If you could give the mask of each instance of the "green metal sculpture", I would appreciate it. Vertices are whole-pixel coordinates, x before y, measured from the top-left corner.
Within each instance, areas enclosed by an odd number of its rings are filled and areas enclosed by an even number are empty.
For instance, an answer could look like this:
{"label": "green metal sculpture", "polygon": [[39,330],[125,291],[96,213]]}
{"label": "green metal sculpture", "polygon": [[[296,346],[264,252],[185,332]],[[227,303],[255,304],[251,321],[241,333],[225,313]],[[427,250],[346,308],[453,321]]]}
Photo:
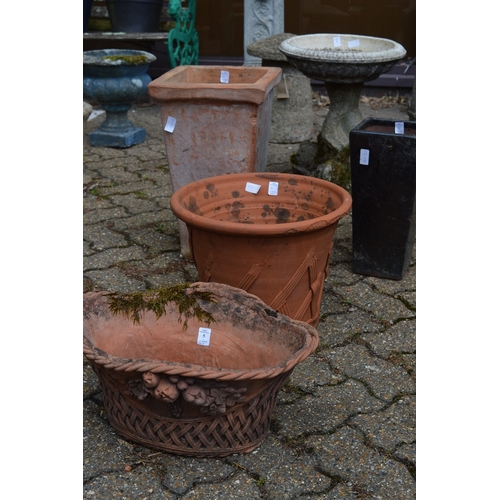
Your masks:
{"label": "green metal sculpture", "polygon": [[187,7],[182,6],[183,0],[169,0],[169,14],[176,22],[175,27],[169,32],[167,42],[171,67],[174,68],[180,65],[198,65],[199,45],[198,33],[195,28],[196,12],[196,0],[185,0]]}

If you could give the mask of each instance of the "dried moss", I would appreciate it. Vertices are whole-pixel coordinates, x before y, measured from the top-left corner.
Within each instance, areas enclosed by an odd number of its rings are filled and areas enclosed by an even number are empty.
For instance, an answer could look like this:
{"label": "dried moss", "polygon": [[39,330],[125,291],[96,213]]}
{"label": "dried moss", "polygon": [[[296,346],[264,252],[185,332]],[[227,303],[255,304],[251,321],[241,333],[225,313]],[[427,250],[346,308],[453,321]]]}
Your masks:
{"label": "dried moss", "polygon": [[114,61],[118,62],[122,62],[128,65],[137,65],[146,64],[149,62],[147,56],[140,54],[126,55],[122,54],[120,55],[108,55],[103,58],[104,61],[114,62]]}
{"label": "dried moss", "polygon": [[188,283],[183,284],[147,290],[143,292],[126,293],[114,292],[108,293],[110,311],[116,315],[121,314],[127,318],[133,320],[134,324],[139,324],[142,316],[147,311],[151,311],[155,313],[158,320],[166,311],[166,305],[171,302],[176,303],[179,313],[179,323],[184,316],[183,328],[186,329],[188,320],[194,317],[199,321],[203,321],[208,325],[215,321],[212,315],[201,307],[200,301],[215,303],[213,296],[210,292],[204,292],[196,290],[196,286],[192,287]]}
{"label": "dried moss", "polygon": [[313,163],[321,168],[320,177],[341,186],[349,192],[351,191],[350,153],[350,147],[346,146],[340,150],[334,150],[328,146],[320,135],[318,137],[318,146]]}

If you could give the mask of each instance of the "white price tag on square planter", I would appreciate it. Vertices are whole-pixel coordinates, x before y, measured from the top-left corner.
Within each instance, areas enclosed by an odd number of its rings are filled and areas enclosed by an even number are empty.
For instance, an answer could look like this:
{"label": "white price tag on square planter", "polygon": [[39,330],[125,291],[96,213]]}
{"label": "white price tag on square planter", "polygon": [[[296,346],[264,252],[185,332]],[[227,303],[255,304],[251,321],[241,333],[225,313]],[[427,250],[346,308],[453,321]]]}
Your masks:
{"label": "white price tag on square planter", "polygon": [[359,38],[348,42],[348,47],[351,48],[358,47],[360,44]]}
{"label": "white price tag on square planter", "polygon": [[398,134],[404,134],[404,122],[395,122],[395,133]]}
{"label": "white price tag on square planter", "polygon": [[269,182],[268,191],[268,195],[275,196],[279,195],[278,194],[278,191],[279,183],[277,182]]}
{"label": "white price tag on square planter", "polygon": [[229,83],[229,78],[230,74],[228,71],[222,70],[221,69],[220,79],[220,83]]}
{"label": "white price tag on square planter", "polygon": [[166,124],[164,128],[165,131],[171,133],[174,131],[176,123],[176,118],[169,116],[167,120]]}
{"label": "white price tag on square planter", "polygon": [[339,36],[335,36],[333,39],[333,43],[334,47],[340,47],[341,45],[341,37]]}
{"label": "white price tag on square planter", "polygon": [[360,165],[368,165],[369,163],[369,157],[370,151],[366,149],[360,149],[360,157],[359,161]]}
{"label": "white price tag on square planter", "polygon": [[200,327],[199,330],[197,344],[200,345],[205,346],[209,346],[210,343],[211,329],[209,328]]}
{"label": "white price tag on square planter", "polygon": [[256,184],[249,182],[247,182],[245,189],[245,191],[255,194],[257,194],[260,189],[261,185]]}

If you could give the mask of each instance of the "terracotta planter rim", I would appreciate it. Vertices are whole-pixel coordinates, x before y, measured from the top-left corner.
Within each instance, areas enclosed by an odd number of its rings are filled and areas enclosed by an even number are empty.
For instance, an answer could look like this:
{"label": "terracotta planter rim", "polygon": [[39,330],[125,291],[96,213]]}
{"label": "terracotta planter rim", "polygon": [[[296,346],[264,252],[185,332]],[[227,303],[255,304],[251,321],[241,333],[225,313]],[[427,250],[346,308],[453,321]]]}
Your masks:
{"label": "terracotta planter rim", "polygon": [[[171,209],[177,217],[187,224],[205,230],[222,234],[243,234],[249,236],[272,236],[276,237],[311,232],[332,225],[346,215],[352,204],[352,199],[349,193],[343,188],[326,180],[293,174],[259,173],[243,173],[211,177],[194,182],[182,187],[173,193],[170,202]],[[334,192],[340,196],[342,200],[340,205],[331,212],[313,219],[296,222],[291,222],[280,224],[247,224],[236,222],[215,220],[192,212],[182,205],[181,200],[188,192],[200,186],[210,183],[216,185],[222,182],[233,181],[242,184],[247,181],[256,183],[260,180],[273,181],[285,180],[291,178],[300,182],[311,182]],[[279,197],[275,201],[279,201]]]}
{"label": "terracotta planter rim", "polygon": [[[275,317],[282,323],[288,324],[296,328],[301,328],[304,332],[304,342],[302,347],[286,358],[273,366],[254,369],[239,369],[209,367],[191,363],[171,362],[163,360],[145,359],[128,359],[115,356],[106,352],[95,345],[89,336],[85,326],[83,334],[83,353],[87,358],[109,370],[115,370],[119,372],[137,372],[141,373],[150,372],[160,374],[179,375],[204,379],[228,380],[246,380],[271,379],[289,371],[309,356],[317,347],[319,340],[318,334],[315,328],[304,322],[292,319],[273,310],[273,316],[269,315],[270,308],[261,299],[256,296],[229,285],[216,283],[197,282],[191,285],[201,291],[213,292],[222,296],[236,292],[244,298],[250,299],[253,303],[256,311],[271,317]],[[105,296],[107,292],[90,292],[83,296],[91,298]],[[155,319],[154,313],[148,313],[140,324],[144,324],[148,317]]]}
{"label": "terracotta planter rim", "polygon": [[[185,65],[172,69],[154,80],[149,84],[148,89],[151,97],[159,103],[164,103],[172,101],[195,100],[215,101],[257,104],[262,104],[269,93],[279,82],[282,76],[282,69],[277,67],[223,66],[211,65],[201,66]],[[262,76],[253,82],[234,82],[230,80],[228,84],[217,82],[196,82],[176,81],[176,77],[184,72],[192,71],[219,72],[224,70],[231,73],[238,70],[248,72],[261,72]]]}

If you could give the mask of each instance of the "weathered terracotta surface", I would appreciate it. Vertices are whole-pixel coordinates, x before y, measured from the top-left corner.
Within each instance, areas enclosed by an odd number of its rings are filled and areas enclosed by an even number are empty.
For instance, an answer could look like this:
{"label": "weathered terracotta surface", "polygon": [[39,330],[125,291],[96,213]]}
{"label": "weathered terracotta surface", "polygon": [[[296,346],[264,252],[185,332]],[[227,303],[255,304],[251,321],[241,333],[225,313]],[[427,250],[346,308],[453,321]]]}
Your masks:
{"label": "weathered terracotta surface", "polygon": [[[281,80],[281,68],[268,67],[199,66],[179,66],[163,75],[149,84],[149,95],[160,104],[162,124],[164,129],[169,116],[176,119],[175,130],[171,133],[164,131],[165,146],[174,191],[191,182],[208,177],[233,173],[264,171],[266,167],[271,118],[272,90]],[[185,258],[190,258],[187,231],[184,224],[179,223],[182,252]],[[220,83],[221,71],[229,72],[229,83]]]}
{"label": "weathered terracotta surface", "polygon": [[176,307],[168,305],[164,316],[157,320],[154,313],[146,313],[139,325],[121,316],[115,316],[108,310],[108,300],[104,292],[84,294],[84,327],[83,350],[98,375],[103,391],[105,405],[111,425],[124,437],[144,445],[177,454],[199,456],[219,456],[252,451],[266,438],[278,393],[295,366],[312,353],[318,345],[318,335],[314,328],[273,311],[258,298],[243,291],[219,283],[196,283],[198,290],[211,292],[216,303],[203,302],[202,307],[212,314],[216,322],[211,324],[210,344],[206,346],[197,344],[199,328],[208,326],[192,318],[184,332]]}
{"label": "weathered terracotta surface", "polygon": [[[171,208],[177,216],[188,225],[191,249],[200,280],[223,283],[243,289],[259,297],[273,308],[292,318],[307,322],[314,326],[318,324],[323,286],[327,273],[334,233],[339,220],[346,215],[352,203],[349,193],[339,186],[317,178],[290,174],[251,173],[214,177],[192,183],[175,192],[171,198]],[[269,182],[278,182],[278,196],[268,195]],[[257,194],[246,191],[247,181],[261,186]]]}

